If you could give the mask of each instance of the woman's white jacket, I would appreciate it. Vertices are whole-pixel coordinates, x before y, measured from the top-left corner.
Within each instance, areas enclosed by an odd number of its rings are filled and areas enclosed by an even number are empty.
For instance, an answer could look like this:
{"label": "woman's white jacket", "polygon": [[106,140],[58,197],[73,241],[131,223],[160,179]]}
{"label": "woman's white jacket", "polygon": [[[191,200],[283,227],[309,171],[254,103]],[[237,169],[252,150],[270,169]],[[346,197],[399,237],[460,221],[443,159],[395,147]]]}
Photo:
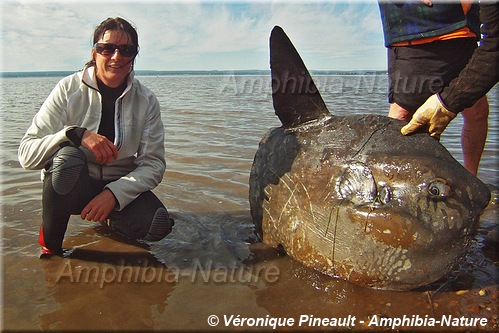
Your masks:
{"label": "woman's white jacket", "polygon": [[[165,169],[164,146],[164,129],[160,114],[160,107],[156,96],[136,79],[133,70],[129,75],[127,88],[117,100],[115,107],[115,144],[118,149],[118,158],[105,165],[98,164],[90,150],[80,147],[86,154],[90,175],[93,179],[113,181],[106,186],[112,191],[117,200],[117,210],[121,210],[143,192],[153,189],[161,182]],[[70,128],[83,127],[90,131],[97,133],[100,124],[102,104],[93,66],[90,66],[61,80],[56,86],[41,107],[21,141],[18,153],[19,161],[24,169],[43,169],[45,165],[63,145],[74,145],[65,134]]]}

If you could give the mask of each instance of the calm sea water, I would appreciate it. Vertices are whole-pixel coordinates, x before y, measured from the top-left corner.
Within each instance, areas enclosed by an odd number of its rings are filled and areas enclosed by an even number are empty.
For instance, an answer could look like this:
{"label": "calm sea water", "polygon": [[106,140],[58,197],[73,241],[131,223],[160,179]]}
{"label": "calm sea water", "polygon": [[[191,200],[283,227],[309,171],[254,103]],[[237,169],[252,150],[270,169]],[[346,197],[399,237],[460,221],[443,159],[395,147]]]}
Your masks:
{"label": "calm sea water", "polygon": [[[223,328],[224,315],[257,318],[299,318],[304,315],[327,318],[357,316],[357,328],[366,326],[373,315],[387,317],[461,315],[488,318],[488,330],[497,322],[497,265],[481,251],[480,239],[453,278],[430,290],[399,293],[366,289],[319,274],[261,244],[246,243],[253,233],[248,201],[248,180],[253,157],[262,136],[270,127],[281,126],[273,111],[268,75],[171,75],[167,76],[143,76],[138,79],[155,92],[160,102],[165,130],[167,169],[163,182],[154,190],[176,220],[175,229],[165,240],[153,245],[131,243],[93,224],[72,216],[64,246],[73,250],[69,258],[38,259],[40,248],[36,242],[41,221],[41,184],[38,171],[22,171],[17,160],[18,143],[35,114],[60,77],[10,77],[1,79],[2,95],[1,106],[3,266],[3,324],[5,329],[157,329],[209,329],[209,315],[217,315],[222,322],[216,328]],[[387,114],[385,75],[316,75],[314,79],[331,112],[338,115],[361,113]],[[498,87],[489,94],[491,115],[488,137],[478,177],[487,184],[499,185],[497,161],[499,122]],[[460,138],[462,119],[457,117],[442,136],[442,142],[458,161],[462,161]],[[497,209],[495,205],[481,217],[486,229],[494,228],[497,222]]]}

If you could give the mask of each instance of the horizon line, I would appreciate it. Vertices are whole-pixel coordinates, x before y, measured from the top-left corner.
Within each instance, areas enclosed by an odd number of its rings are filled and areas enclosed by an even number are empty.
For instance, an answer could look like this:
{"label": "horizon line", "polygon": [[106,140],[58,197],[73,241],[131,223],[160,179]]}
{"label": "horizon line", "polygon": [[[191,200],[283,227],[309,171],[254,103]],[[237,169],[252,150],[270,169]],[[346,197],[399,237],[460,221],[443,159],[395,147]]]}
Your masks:
{"label": "horizon line", "polygon": [[[186,74],[209,73],[223,74],[238,73],[270,73],[271,69],[239,69],[235,70],[229,69],[213,69],[199,70],[195,69],[185,70],[151,70],[146,69],[142,70],[135,70],[136,75],[153,74],[167,74],[182,73]],[[69,75],[79,71],[71,70],[34,70],[32,71],[0,71],[0,77],[13,77],[21,75],[39,75],[48,76],[49,74],[58,75],[65,74]],[[329,69],[313,69],[308,71],[312,73],[330,74],[339,73],[343,74],[350,73],[386,73],[387,69],[353,69],[349,70]]]}

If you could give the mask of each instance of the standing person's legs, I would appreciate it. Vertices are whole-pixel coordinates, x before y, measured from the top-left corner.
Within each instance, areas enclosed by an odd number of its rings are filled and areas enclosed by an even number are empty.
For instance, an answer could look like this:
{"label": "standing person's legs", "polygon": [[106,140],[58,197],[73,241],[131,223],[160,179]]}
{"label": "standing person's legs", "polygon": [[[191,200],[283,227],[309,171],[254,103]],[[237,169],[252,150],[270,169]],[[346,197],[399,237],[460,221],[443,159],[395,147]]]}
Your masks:
{"label": "standing person's legs", "polygon": [[488,124],[489,106],[486,95],[484,96],[471,107],[466,109],[462,112],[463,118],[463,123],[461,139],[464,163],[464,167],[469,171],[476,176],[478,171],[479,164],[485,145],[488,129]]}
{"label": "standing person's legs", "polygon": [[[460,73],[467,63],[477,45],[473,38],[463,38],[420,45],[403,47],[393,47],[388,49],[389,93],[390,110],[388,116],[394,118],[406,121],[410,121],[414,112],[429,97],[438,92]],[[489,109],[486,97],[480,100],[472,107],[462,112],[464,120],[461,141],[465,168],[476,175],[486,139],[488,123],[487,122]]]}
{"label": "standing person's legs", "polygon": [[391,103],[388,115],[388,117],[401,120],[408,122],[411,120],[413,114],[414,113],[404,108],[396,103]]}

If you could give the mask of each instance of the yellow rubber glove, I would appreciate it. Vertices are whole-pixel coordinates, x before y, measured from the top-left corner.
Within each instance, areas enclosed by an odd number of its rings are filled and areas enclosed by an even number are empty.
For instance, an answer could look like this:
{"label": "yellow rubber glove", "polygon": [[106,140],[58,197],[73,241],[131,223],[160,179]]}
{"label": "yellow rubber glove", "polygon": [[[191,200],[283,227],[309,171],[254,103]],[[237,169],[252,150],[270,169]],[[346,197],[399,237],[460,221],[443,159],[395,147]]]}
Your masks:
{"label": "yellow rubber glove", "polygon": [[452,119],[456,118],[456,113],[454,113],[445,108],[436,93],[428,98],[424,104],[418,108],[418,109],[414,114],[410,122],[401,129],[402,135],[407,135],[415,132],[420,129],[424,129],[433,137],[439,140],[440,136]]}

